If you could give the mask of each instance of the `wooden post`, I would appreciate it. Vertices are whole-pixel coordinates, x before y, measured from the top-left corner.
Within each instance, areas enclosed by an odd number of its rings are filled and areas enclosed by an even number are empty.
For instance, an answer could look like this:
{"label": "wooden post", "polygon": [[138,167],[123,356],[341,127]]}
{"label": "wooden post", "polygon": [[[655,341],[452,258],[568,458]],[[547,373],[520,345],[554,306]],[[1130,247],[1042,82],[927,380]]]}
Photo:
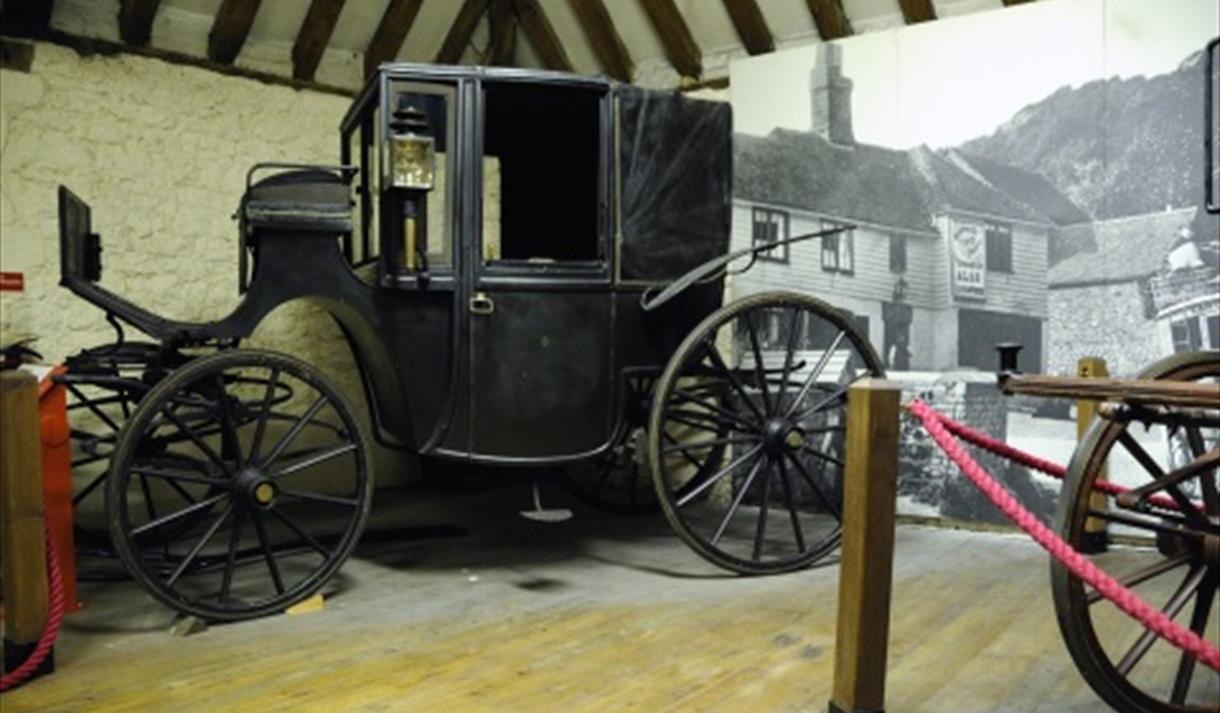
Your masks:
{"label": "wooden post", "polygon": [[865,379],[849,388],[844,482],[843,529],[833,690],[829,706],[831,713],[880,713],[884,708],[895,518],[900,386],[883,380]]}
{"label": "wooden post", "polygon": [[37,643],[48,618],[48,587],[43,516],[43,496],[37,391],[37,379],[30,373],[10,370],[0,372],[0,555],[5,616],[5,665],[22,661]]}
{"label": "wooden post", "polygon": [[[1084,552],[1094,554],[1105,552],[1108,547],[1108,535],[1106,521],[1096,518],[1087,518],[1085,525],[1085,535],[1083,545]],[[1078,443],[1083,437],[1085,432],[1097,413],[1100,402],[1090,399],[1080,399],[1076,401],[1077,411],[1077,429]],[[1083,357],[1078,360],[1077,376],[1084,378],[1108,378],[1109,374],[1106,361],[1099,357]],[[1098,491],[1090,495],[1092,508],[1099,510],[1107,510],[1107,497]],[[1099,477],[1105,478],[1106,472],[1104,464]]]}

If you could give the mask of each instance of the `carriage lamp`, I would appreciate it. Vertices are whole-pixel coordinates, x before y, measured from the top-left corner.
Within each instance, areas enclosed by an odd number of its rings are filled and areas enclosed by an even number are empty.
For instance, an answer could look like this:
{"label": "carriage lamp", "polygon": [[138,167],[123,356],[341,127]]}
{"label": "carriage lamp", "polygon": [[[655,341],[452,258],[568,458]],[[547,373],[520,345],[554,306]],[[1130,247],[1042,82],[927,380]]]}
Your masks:
{"label": "carriage lamp", "polygon": [[402,95],[391,124],[392,134],[390,138],[390,182],[393,187],[411,190],[429,191],[433,189],[435,177],[435,149],[433,137],[429,135],[427,116],[418,108],[409,104],[409,95]]}
{"label": "carriage lamp", "polygon": [[433,189],[435,180],[435,144],[430,132],[427,115],[413,103],[411,95],[403,94],[398,97],[398,102],[390,123],[389,154],[389,185],[403,191],[401,214],[402,234],[401,267],[410,272],[420,270],[420,280],[426,280],[427,264],[420,265],[426,252],[426,209],[427,193]]}

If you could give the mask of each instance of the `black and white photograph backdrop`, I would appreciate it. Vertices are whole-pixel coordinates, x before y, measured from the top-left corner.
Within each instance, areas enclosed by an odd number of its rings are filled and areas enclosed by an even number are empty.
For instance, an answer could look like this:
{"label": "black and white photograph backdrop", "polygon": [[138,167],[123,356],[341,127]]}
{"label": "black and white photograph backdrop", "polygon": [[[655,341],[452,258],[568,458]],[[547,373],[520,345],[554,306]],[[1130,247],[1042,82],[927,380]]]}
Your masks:
{"label": "black and white photograph backdrop", "polygon": [[[958,419],[1055,461],[1066,462],[1077,440],[1071,404],[1002,397],[995,388],[996,343],[1022,343],[1020,368],[1029,373],[1075,374],[1080,357],[1103,357],[1113,376],[1132,376],[1161,356],[1220,346],[1220,221],[1203,211],[1204,45],[1220,32],[1220,8],[1214,0],[1059,0],[869,34],[735,61],[730,68],[735,127],[733,248],[767,242],[838,226],[852,226],[832,237],[779,246],[730,284],[734,298],[773,288],[809,293],[853,314],[895,379]],[[899,511],[911,516],[997,522],[999,517],[912,427],[905,434]],[[1054,509],[1058,483],[984,459],[1033,509],[1048,519]],[[1154,428],[1144,435],[1146,447],[1162,453],[1176,446],[1168,434]],[[1111,477],[1119,482],[1136,479],[1138,465],[1115,459]]]}

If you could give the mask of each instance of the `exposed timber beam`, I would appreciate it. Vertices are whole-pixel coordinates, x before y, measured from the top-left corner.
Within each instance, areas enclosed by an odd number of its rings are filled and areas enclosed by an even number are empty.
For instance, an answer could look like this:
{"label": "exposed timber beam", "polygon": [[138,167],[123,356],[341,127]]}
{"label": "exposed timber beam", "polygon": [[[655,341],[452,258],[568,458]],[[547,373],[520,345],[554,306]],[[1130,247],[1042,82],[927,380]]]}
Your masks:
{"label": "exposed timber beam", "polygon": [[1012,6],[1016,5],[1025,4],[1034,1],[1032,0],[1003,0],[1003,4],[1006,6]]}
{"label": "exposed timber beam", "polygon": [[774,51],[775,47],[773,37],[767,26],[756,0],[723,0],[726,8],[738,35],[750,55],[756,55]]}
{"label": "exposed timber beam", "polygon": [[571,72],[573,68],[570,60],[552,25],[537,0],[517,0],[517,17],[531,44],[548,69]]}
{"label": "exposed timber beam", "polygon": [[931,0],[898,0],[906,23],[911,24],[935,20],[937,19],[936,13]]}
{"label": "exposed timber beam", "polygon": [[[4,0],[0,5],[0,24],[3,24],[6,34],[17,34],[44,31],[49,28],[54,4],[52,0]],[[15,29],[19,32],[10,32]]]}
{"label": "exposed timber beam", "polygon": [[224,0],[217,14],[208,37],[208,57],[211,61],[221,64],[232,64],[243,46],[262,0]]}
{"label": "exposed timber beam", "polygon": [[602,0],[569,0],[572,7],[604,71],[613,78],[630,83],[634,70],[633,61],[616,29]]}
{"label": "exposed timber beam", "polygon": [[472,35],[488,5],[488,0],[465,0],[449,30],[435,60],[436,64],[457,64],[468,46]]}
{"label": "exposed timber beam", "polygon": [[120,4],[119,17],[119,32],[123,43],[139,46],[147,45],[150,39],[153,22],[160,4],[160,0],[122,0]]}
{"label": "exposed timber beam", "polygon": [[298,32],[292,51],[293,77],[299,80],[312,80],[331,35],[346,0],[313,0]]}
{"label": "exposed timber beam", "polygon": [[516,64],[516,46],[517,22],[513,0],[491,0],[487,15],[489,20],[491,52],[490,64],[497,66],[512,66]]}
{"label": "exposed timber beam", "polygon": [[422,0],[391,0],[384,13],[376,31],[365,52],[364,59],[364,72],[366,77],[371,75],[381,63],[394,59],[402,45],[422,5]]}
{"label": "exposed timber beam", "polygon": [[685,21],[675,5],[674,0],[639,0],[663,44],[666,55],[670,62],[682,76],[697,78],[702,74],[701,53]]}
{"label": "exposed timber beam", "polygon": [[853,31],[850,21],[845,12],[841,0],[806,0],[814,19],[821,39],[828,41],[838,39],[852,35]]}

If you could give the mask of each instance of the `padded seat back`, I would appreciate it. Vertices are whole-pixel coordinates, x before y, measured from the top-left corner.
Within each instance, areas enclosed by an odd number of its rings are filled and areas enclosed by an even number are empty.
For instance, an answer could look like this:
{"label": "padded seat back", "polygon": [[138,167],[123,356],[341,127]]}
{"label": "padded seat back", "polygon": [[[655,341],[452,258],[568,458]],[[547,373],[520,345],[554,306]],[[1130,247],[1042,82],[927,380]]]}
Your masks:
{"label": "padded seat back", "polygon": [[337,175],[329,171],[304,169],[283,172],[260,180],[250,186],[242,200],[243,217],[247,225],[254,229],[270,229],[288,231],[320,232],[329,234],[348,233],[352,230],[352,203],[348,184]]}

